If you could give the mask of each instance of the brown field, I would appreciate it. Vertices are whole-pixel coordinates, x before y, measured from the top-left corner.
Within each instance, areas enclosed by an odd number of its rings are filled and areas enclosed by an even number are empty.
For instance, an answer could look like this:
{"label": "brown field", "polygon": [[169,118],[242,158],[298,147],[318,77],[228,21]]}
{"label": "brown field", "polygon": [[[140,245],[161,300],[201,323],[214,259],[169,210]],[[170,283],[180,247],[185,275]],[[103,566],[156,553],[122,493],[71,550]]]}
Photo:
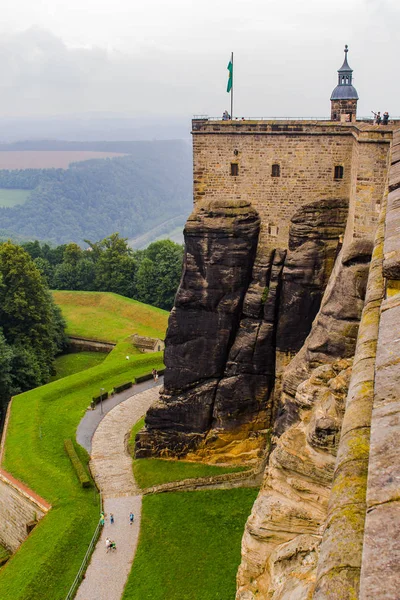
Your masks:
{"label": "brown field", "polygon": [[127,154],[112,152],[88,151],[0,151],[0,169],[22,169],[35,168],[39,169],[44,168],[60,168],[67,169],[70,163],[84,161],[96,158],[104,158],[111,157],[124,156]]}

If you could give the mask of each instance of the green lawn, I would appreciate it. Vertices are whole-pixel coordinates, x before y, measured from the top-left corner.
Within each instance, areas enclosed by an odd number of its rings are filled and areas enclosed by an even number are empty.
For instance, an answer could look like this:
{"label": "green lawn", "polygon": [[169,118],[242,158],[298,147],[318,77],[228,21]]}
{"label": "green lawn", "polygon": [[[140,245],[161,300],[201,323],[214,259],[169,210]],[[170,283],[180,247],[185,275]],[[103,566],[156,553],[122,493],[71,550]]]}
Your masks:
{"label": "green lawn", "polygon": [[172,493],[147,496],[143,498],[142,519],[138,549],[122,600],[232,600],[235,596],[235,578],[240,559],[241,541],[246,521],[258,492],[256,489],[238,488],[240,489]]}
{"label": "green lawn", "polygon": [[19,204],[23,204],[27,201],[28,197],[32,190],[16,189],[8,189],[0,188],[0,207],[12,207]]}
{"label": "green lawn", "polygon": [[[133,459],[133,473],[136,481],[141,489],[168,482],[179,481],[190,478],[205,477],[227,473],[242,471],[247,467],[226,467],[176,460],[152,459],[141,459]],[[144,427],[144,418],[136,423],[131,432],[129,443],[129,449],[132,456],[134,455],[134,445],[136,434]]]}
{"label": "green lawn", "polygon": [[105,353],[97,352],[82,351],[82,352],[71,353],[62,355],[56,358],[55,363],[56,375],[53,376],[50,381],[54,381],[82,371],[97,365],[104,361],[107,355]]}
{"label": "green lawn", "polygon": [[[75,439],[76,429],[92,397],[103,387],[108,390],[137,376],[150,372],[152,368],[162,369],[162,353],[134,356],[128,362],[125,358],[131,347],[130,342],[125,341],[118,344],[100,365],[14,397],[12,405],[3,467],[51,503],[53,507],[48,514],[37,526],[18,551],[0,571],[0,598],[16,600],[64,600],[78,570],[96,526],[99,514],[98,499],[94,489],[82,489],[79,485],[71,463],[64,450],[63,443],[66,438]],[[88,454],[78,446],[77,451],[84,463],[88,463]]]}
{"label": "green lawn", "polygon": [[54,291],[53,296],[56,302],[60,307],[67,322],[67,334],[96,339],[103,341],[117,342],[134,333],[141,335],[164,339],[168,320],[168,312],[116,294],[99,292]]}

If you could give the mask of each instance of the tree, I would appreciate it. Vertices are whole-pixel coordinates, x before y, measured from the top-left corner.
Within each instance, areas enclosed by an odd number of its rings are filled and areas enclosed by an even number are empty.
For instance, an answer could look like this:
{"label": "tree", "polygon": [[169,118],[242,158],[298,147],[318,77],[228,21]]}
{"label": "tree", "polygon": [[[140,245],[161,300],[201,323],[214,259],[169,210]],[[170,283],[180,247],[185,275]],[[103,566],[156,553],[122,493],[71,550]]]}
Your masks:
{"label": "tree", "polygon": [[137,273],[136,282],[137,298],[142,301],[169,310],[172,308],[176,292],[179,285],[182,270],[183,252],[183,246],[175,243],[170,240],[162,240],[150,244],[147,249],[142,252],[139,258],[139,265]]}
{"label": "tree", "polygon": [[85,240],[92,249],[93,258],[95,265],[95,289],[99,291],[107,291],[117,293],[129,297],[133,296],[136,265],[131,248],[128,246],[126,238],[121,238],[118,233],[114,233],[100,241],[95,243]]}
{"label": "tree", "polygon": [[54,303],[44,279],[27,252],[22,248],[9,242],[0,245],[0,327],[2,331],[2,361],[11,366],[6,392],[8,396],[47,382],[53,371],[53,361],[55,356],[65,345],[65,325],[59,309]]}

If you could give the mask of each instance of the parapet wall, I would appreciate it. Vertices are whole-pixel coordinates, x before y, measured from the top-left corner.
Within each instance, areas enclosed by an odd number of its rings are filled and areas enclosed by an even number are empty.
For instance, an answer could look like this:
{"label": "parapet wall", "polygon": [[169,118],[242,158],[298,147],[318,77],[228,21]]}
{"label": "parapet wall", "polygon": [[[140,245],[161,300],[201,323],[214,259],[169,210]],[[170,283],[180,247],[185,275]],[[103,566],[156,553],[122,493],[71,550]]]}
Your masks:
{"label": "parapet wall", "polygon": [[[260,250],[267,248],[287,248],[290,219],[301,206],[322,199],[346,199],[349,203],[349,221],[346,236],[348,240],[354,237],[373,236],[386,183],[392,129],[387,126],[374,126],[363,123],[341,123],[325,121],[210,121],[203,119],[194,119],[193,126],[194,204],[203,199],[238,199],[250,201],[261,217]],[[335,177],[335,167],[343,167],[342,177]],[[273,174],[273,165],[279,165],[279,175]]]}

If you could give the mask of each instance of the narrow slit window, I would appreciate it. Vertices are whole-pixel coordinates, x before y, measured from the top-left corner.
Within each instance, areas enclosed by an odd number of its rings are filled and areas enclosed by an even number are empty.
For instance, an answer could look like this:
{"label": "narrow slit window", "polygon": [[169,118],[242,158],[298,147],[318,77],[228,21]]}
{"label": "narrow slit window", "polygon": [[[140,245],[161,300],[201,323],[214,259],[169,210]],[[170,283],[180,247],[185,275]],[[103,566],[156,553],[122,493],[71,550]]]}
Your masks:
{"label": "narrow slit window", "polygon": [[239,167],[238,163],[231,163],[230,168],[231,166],[230,174],[231,172],[231,176],[238,176],[239,172]]}
{"label": "narrow slit window", "polygon": [[344,167],[339,165],[334,167],[334,179],[343,179],[344,169]]}
{"label": "narrow slit window", "polygon": [[272,177],[280,177],[280,165],[278,164],[273,164],[272,167],[272,174],[271,172]]}

